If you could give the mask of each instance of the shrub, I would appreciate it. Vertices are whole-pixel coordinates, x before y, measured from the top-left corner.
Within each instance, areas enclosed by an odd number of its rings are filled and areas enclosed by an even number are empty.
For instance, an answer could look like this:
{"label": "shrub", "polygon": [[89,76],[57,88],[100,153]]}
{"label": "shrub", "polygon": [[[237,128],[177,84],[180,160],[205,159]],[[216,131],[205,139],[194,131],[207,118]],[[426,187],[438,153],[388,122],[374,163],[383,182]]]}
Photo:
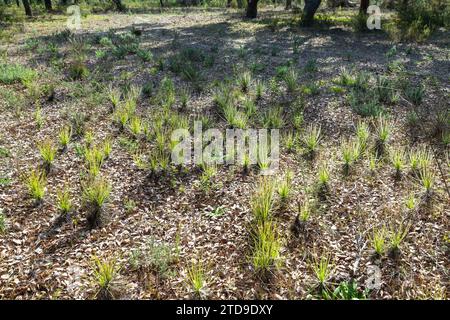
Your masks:
{"label": "shrub", "polygon": [[158,243],[151,238],[145,245],[142,249],[134,250],[131,255],[130,260],[131,265],[135,269],[142,268],[156,272],[160,276],[164,279],[170,277],[175,274],[172,268],[172,264],[176,261],[176,257],[173,251],[173,246],[163,243]]}
{"label": "shrub", "polygon": [[441,26],[448,27],[450,19],[450,9],[448,5],[445,1],[435,0],[427,1],[429,0],[411,0],[406,3],[400,2],[397,6],[397,10],[398,26],[402,34],[401,38],[409,40],[414,40],[421,41],[425,39],[436,29]]}
{"label": "shrub", "polygon": [[369,30],[367,27],[367,23],[368,15],[364,13],[359,13],[351,17],[350,24],[352,25],[351,26],[354,31],[359,33],[363,32],[367,32]]}
{"label": "shrub", "polygon": [[36,72],[30,69],[19,64],[8,64],[2,63],[0,66],[0,83],[11,84],[19,82],[26,85],[32,81],[36,76]]}
{"label": "shrub", "polygon": [[358,289],[356,281],[352,280],[351,282],[345,281],[341,282],[337,288],[330,294],[326,290],[325,292],[324,298],[330,300],[363,300],[367,299],[368,293],[368,289],[362,291]]}

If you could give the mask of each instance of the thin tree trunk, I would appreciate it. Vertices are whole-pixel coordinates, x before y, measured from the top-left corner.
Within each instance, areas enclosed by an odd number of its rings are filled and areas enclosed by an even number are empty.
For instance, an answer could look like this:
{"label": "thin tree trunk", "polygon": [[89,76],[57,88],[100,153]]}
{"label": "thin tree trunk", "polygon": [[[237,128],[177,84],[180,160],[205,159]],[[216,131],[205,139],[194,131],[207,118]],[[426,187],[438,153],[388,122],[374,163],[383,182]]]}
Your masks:
{"label": "thin tree trunk", "polygon": [[292,8],[292,0],[286,0],[286,3],[285,10],[288,10]]}
{"label": "thin tree trunk", "polygon": [[248,0],[248,3],[246,13],[246,17],[252,19],[256,18],[257,16],[257,6],[258,0]]}
{"label": "thin tree trunk", "polygon": [[125,11],[125,8],[121,1],[122,0],[113,0],[114,4],[115,4],[116,8],[119,12],[121,12]]}
{"label": "thin tree trunk", "polygon": [[45,0],[44,3],[45,3],[45,7],[47,11],[52,11],[52,4],[51,0]]}
{"label": "thin tree trunk", "polygon": [[16,0],[16,3],[17,7],[20,7],[20,1],[18,0]]}
{"label": "thin tree trunk", "polygon": [[27,16],[31,17],[33,16],[29,0],[22,0],[24,6],[25,12]]}
{"label": "thin tree trunk", "polygon": [[306,26],[310,26],[313,22],[314,16],[321,3],[321,0],[305,0],[304,10],[302,20],[302,24]]}
{"label": "thin tree trunk", "polygon": [[360,11],[359,9],[360,14],[367,14],[367,10],[369,6],[370,2],[370,0],[361,0],[360,5]]}

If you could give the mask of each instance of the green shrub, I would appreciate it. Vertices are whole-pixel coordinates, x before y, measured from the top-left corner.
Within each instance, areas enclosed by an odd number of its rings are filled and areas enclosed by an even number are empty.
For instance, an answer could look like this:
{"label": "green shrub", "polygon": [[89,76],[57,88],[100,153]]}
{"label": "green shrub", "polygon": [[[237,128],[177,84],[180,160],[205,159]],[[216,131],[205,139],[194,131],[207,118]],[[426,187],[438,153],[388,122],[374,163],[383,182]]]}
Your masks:
{"label": "green shrub", "polygon": [[36,77],[36,72],[29,68],[23,66],[19,64],[6,64],[2,63],[4,64],[0,64],[0,82],[5,84],[9,84],[18,83],[27,84]]}
{"label": "green shrub", "polygon": [[448,27],[450,24],[450,8],[448,1],[436,0],[411,0],[406,4],[400,2],[397,7],[397,28],[399,32],[395,33],[400,39],[422,41],[429,37],[433,31],[440,27]]}

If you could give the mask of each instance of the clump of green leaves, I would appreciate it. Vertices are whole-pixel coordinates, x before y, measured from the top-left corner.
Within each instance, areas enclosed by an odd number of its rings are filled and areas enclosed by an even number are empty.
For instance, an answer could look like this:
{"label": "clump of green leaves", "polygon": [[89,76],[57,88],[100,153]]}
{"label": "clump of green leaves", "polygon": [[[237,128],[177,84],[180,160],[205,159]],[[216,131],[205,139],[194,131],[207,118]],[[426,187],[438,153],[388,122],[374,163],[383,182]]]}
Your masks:
{"label": "clump of green leaves", "polygon": [[105,204],[108,200],[110,196],[111,188],[110,184],[106,180],[102,178],[96,178],[83,187],[83,197],[85,204],[89,210],[88,221],[91,227],[95,227],[100,225],[102,223],[101,218],[102,210]]}
{"label": "clump of green leaves", "polygon": [[332,263],[331,258],[329,255],[324,255],[319,260],[316,256],[310,263],[311,268],[313,271],[317,282],[319,287],[322,291],[326,289],[326,285],[327,285],[333,273],[334,267]]}
{"label": "clump of green leaves", "polygon": [[371,241],[372,247],[375,251],[376,255],[381,256],[385,253],[386,249],[386,243],[387,231],[385,227],[383,226],[384,227],[374,229],[372,234]]}
{"label": "clump of green leaves", "polygon": [[400,224],[396,229],[394,226],[391,226],[390,231],[389,239],[390,243],[390,247],[391,253],[396,254],[400,251],[399,250],[400,245],[406,237],[409,231],[410,227],[410,225],[404,225]]}
{"label": "clump of green leaves", "polygon": [[55,158],[57,150],[52,141],[48,139],[46,139],[38,145],[39,152],[42,160],[43,160],[45,170],[48,172]]}
{"label": "clump of green leaves", "polygon": [[249,71],[245,71],[238,77],[237,82],[242,92],[247,93],[250,87],[252,80],[252,76],[250,72]]}
{"label": "clump of green leaves", "polygon": [[381,116],[378,119],[377,125],[376,127],[377,137],[376,141],[375,150],[377,157],[381,157],[383,156],[385,152],[386,146],[390,137],[391,131],[391,124],[385,117]]}
{"label": "clump of green leaves", "polygon": [[94,261],[92,266],[94,279],[99,289],[95,295],[96,298],[104,300],[107,300],[115,298],[112,288],[113,281],[114,281],[118,274],[120,269],[115,259],[109,260],[101,260],[95,255],[92,260]]}
{"label": "clump of green leaves", "polygon": [[251,200],[251,205],[252,211],[255,221],[263,223],[266,221],[270,220],[274,201],[274,196],[275,184],[272,179],[266,178],[262,178],[260,182],[257,190],[253,196]]}
{"label": "clump of green leaves", "polygon": [[391,154],[391,162],[395,170],[395,175],[397,179],[400,179],[404,165],[405,153],[403,149],[401,148],[396,148],[391,151],[390,156]]}
{"label": "clump of green leaves", "polygon": [[276,230],[276,224],[272,221],[265,221],[267,222],[257,224],[253,233],[253,249],[251,258],[252,264],[256,272],[264,277],[268,277],[268,273],[276,269],[279,263],[281,246],[281,242]]}
{"label": "clump of green leaves", "polygon": [[71,211],[72,207],[72,201],[70,197],[70,193],[68,188],[67,187],[62,190],[59,190],[57,194],[57,206],[62,215],[67,214]]}
{"label": "clump of green leaves", "polygon": [[303,141],[309,154],[313,156],[317,149],[318,148],[321,137],[321,128],[320,126],[310,125],[306,131],[304,137],[303,136]]}
{"label": "clump of green leaves", "polygon": [[292,173],[288,172],[284,178],[279,183],[277,191],[281,201],[282,205],[285,205],[287,200],[288,200],[291,193],[291,189]]}
{"label": "clump of green leaves", "polygon": [[45,173],[34,170],[32,171],[31,171],[26,180],[26,186],[28,190],[28,192],[31,198],[35,200],[37,203],[41,203],[45,194],[45,189],[47,182],[46,176]]}
{"label": "clump of green leaves", "polygon": [[367,149],[369,137],[370,137],[370,133],[368,125],[364,122],[361,121],[357,123],[356,133],[359,144],[361,152],[363,152]]}
{"label": "clump of green leaves", "polygon": [[159,243],[152,239],[150,239],[142,248],[135,250],[131,253],[130,259],[130,263],[133,269],[139,269],[150,270],[155,272],[163,278],[168,278],[174,275],[174,271],[172,267],[173,264],[177,259],[176,255],[175,255],[173,246],[165,243]]}
{"label": "clump of green leaves", "polygon": [[3,209],[0,208],[0,234],[3,234],[6,230],[6,218],[3,212]]}
{"label": "clump of green leaves", "polygon": [[287,90],[289,93],[293,93],[297,90],[298,86],[298,82],[297,84],[298,78],[298,74],[294,69],[290,69],[285,75],[284,77],[284,81],[286,85]]}
{"label": "clump of green leaves", "polygon": [[206,277],[204,267],[202,262],[200,261],[194,261],[191,265],[187,271],[187,273],[188,283],[194,293],[197,297],[201,297],[204,290],[206,286]]}
{"label": "clump of green leaves", "polygon": [[72,128],[69,126],[64,126],[59,133],[58,138],[59,138],[59,142],[63,150],[66,150],[70,141],[72,134]]}

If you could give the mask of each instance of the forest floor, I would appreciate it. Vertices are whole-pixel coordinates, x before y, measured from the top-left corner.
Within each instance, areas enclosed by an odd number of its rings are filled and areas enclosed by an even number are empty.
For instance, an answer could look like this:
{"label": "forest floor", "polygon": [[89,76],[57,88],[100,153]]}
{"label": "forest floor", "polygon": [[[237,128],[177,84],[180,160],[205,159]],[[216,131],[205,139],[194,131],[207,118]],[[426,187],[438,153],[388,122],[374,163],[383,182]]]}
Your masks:
{"label": "forest floor", "polygon": [[[193,297],[187,278],[193,259],[202,261],[205,277],[202,297],[212,299],[301,299],[317,297],[316,277],[312,265],[316,257],[329,257],[333,267],[326,285],[333,289],[343,281],[354,279],[361,290],[368,289],[368,297],[375,299],[447,298],[449,278],[449,197],[447,188],[449,167],[448,130],[450,50],[448,33],[440,31],[425,43],[393,43],[384,32],[354,33],[348,25],[330,22],[311,28],[299,28],[295,15],[278,11],[261,10],[258,20],[245,22],[237,11],[194,11],[156,14],[102,14],[85,16],[76,37],[87,43],[85,64],[90,72],[83,80],[69,79],[68,68],[74,57],[74,46],[65,30],[65,18],[54,16],[26,23],[0,46],[3,56],[1,64],[20,64],[37,71],[29,82],[0,83],[0,206],[6,222],[4,232],[0,233],[0,298],[24,299],[29,298],[93,299],[98,290],[93,271],[93,255],[105,260],[116,259],[120,269],[114,282],[116,298],[172,299]],[[154,139],[136,139],[129,133],[118,130],[112,118],[108,87],[123,89],[131,84],[148,90],[138,100],[136,114],[151,122],[154,109],[160,108],[153,99],[164,77],[172,78],[175,87],[176,100],[171,109],[192,121],[202,116],[209,119],[210,127],[225,129],[228,124],[218,112],[213,96],[219,84],[227,83],[232,87],[245,70],[251,71],[253,84],[257,79],[266,83],[266,89],[256,104],[256,115],[248,120],[247,128],[258,127],[265,112],[279,105],[282,112],[280,169],[272,179],[283,179],[288,171],[292,171],[291,192],[286,204],[277,200],[273,212],[282,246],[278,266],[268,282],[258,276],[251,264],[252,243],[249,226],[252,222],[251,199],[261,179],[256,167],[245,173],[240,165],[219,165],[205,189],[201,169],[191,166],[155,178],[137,161],[154,147]],[[376,161],[367,152],[351,165],[349,175],[342,174],[341,142],[354,137],[357,123],[364,120],[370,129],[369,150],[374,146],[378,117],[357,114],[350,104],[351,88],[339,80],[345,71],[353,77],[367,73],[366,92],[377,90],[377,76],[384,76],[395,84],[396,99],[381,105],[392,126],[387,149],[411,151],[423,145],[432,154],[428,166],[435,179],[431,194],[425,194],[419,178],[410,170],[409,159],[405,156],[403,174],[398,178],[387,154]],[[27,172],[39,166],[41,159],[37,145],[48,138],[57,143],[60,130],[70,122],[74,114],[86,114],[86,130],[94,135],[94,142],[112,139],[112,152],[101,168],[101,175],[111,183],[111,196],[103,210],[107,221],[100,227],[92,229],[87,226],[85,208],[82,201],[82,186],[86,173],[80,150],[88,138],[73,139],[66,151],[59,151],[48,175],[44,201],[37,206],[30,198],[24,182]],[[398,256],[374,254],[372,245],[374,232],[408,226]],[[310,125],[320,126],[322,138],[312,160],[301,142]],[[193,48],[193,76],[179,71],[170,64],[185,48]],[[131,43],[140,47],[119,57],[101,39],[107,37],[118,47],[120,34],[128,34]],[[57,205],[57,192],[65,186],[69,187],[74,210],[62,220]],[[311,201],[313,208],[311,216],[298,235],[292,231],[300,204]],[[316,195],[317,173],[325,164],[329,172],[328,192],[321,196]],[[283,67],[298,72],[298,91],[294,94],[286,90]],[[423,99],[414,105],[404,93],[406,89],[420,85],[424,88]],[[292,131],[299,136],[292,151],[286,147],[285,137]],[[187,106],[181,106],[180,94],[186,86],[191,92]],[[136,264],[133,259],[144,251],[150,263]],[[368,286],[374,271],[381,279],[374,289]],[[406,207],[406,199],[413,199],[415,206]],[[147,59],[143,52],[151,52],[152,57]]]}

